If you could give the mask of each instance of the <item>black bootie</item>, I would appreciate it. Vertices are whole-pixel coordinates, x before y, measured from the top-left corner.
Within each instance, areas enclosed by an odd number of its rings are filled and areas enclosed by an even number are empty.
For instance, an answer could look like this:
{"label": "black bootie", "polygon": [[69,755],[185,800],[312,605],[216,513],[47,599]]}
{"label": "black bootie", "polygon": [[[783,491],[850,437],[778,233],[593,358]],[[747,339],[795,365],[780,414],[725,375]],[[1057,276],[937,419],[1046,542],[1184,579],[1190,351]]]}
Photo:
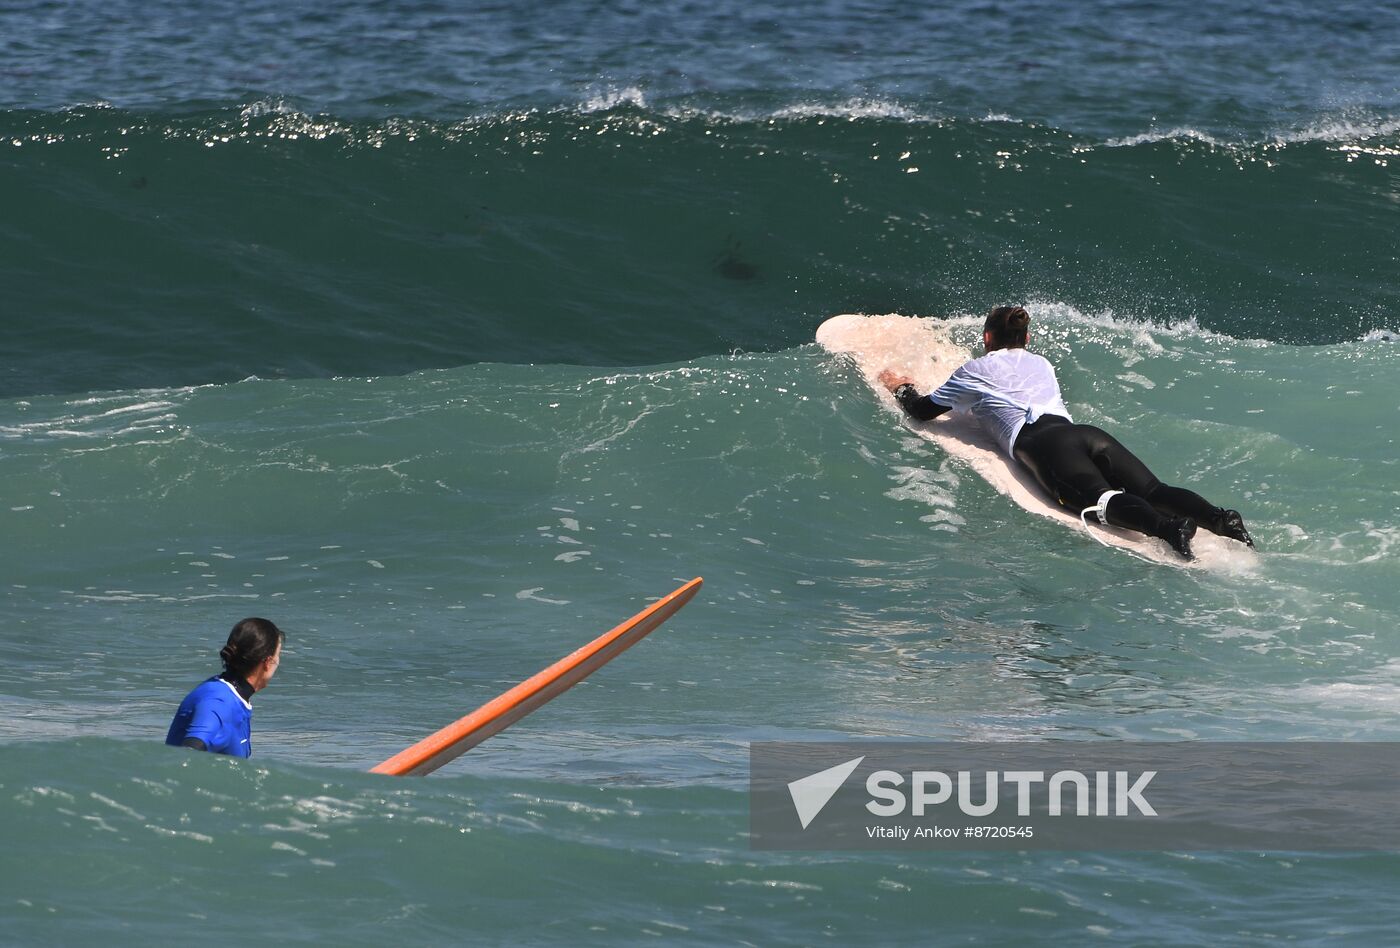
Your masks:
{"label": "black bootie", "polygon": [[1165,540],[1179,555],[1188,560],[1196,559],[1191,547],[1191,541],[1197,530],[1196,524],[1188,518],[1170,518],[1164,521],[1163,528],[1160,538]]}
{"label": "black bootie", "polygon": [[1244,523],[1241,515],[1238,511],[1231,509],[1217,509],[1211,531],[1223,536],[1244,543],[1250,548],[1254,548],[1254,542]]}

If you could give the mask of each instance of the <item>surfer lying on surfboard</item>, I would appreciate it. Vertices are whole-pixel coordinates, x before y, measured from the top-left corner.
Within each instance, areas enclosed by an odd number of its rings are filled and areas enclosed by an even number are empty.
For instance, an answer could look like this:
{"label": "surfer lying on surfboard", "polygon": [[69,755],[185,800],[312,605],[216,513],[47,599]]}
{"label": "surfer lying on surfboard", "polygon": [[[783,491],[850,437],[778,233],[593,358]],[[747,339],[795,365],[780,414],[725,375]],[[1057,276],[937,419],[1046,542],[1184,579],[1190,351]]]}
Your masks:
{"label": "surfer lying on surfboard", "polygon": [[908,415],[925,422],[949,411],[970,411],[1009,455],[1026,467],[1049,495],[1063,507],[1080,513],[1081,519],[1094,512],[1100,522],[1161,538],[1183,557],[1192,559],[1191,540],[1199,528],[1254,546],[1239,512],[1214,506],[1195,492],[1162,483],[1141,461],[1105,431],[1094,426],[1074,424],[1063,401],[1053,366],[1044,357],[1026,351],[1029,317],[1024,308],[1005,306],[992,310],[984,325],[983,339],[986,355],[966,362],[931,394],[921,396],[910,380],[887,369],[878,376]]}

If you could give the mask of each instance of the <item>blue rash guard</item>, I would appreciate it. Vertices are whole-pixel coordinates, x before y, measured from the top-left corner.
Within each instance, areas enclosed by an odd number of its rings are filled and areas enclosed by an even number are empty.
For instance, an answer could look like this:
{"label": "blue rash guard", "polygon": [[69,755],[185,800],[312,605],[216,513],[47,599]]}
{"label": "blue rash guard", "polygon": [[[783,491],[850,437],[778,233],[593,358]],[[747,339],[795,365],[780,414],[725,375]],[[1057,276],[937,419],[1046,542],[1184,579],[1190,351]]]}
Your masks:
{"label": "blue rash guard", "polygon": [[246,689],[250,698],[252,689],[243,682],[233,682],[221,676],[204,681],[187,695],[176,712],[165,741],[166,745],[183,746],[193,739],[202,743],[205,749],[211,752],[246,758],[251,756],[251,703],[239,692]]}

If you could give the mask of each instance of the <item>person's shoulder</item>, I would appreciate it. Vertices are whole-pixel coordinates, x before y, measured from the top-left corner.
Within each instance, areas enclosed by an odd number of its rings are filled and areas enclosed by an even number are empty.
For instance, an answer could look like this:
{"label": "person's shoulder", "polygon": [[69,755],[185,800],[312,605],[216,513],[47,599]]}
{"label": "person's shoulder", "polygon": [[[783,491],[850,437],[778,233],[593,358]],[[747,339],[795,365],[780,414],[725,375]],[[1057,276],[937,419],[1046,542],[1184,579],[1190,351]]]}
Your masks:
{"label": "person's shoulder", "polygon": [[191,712],[200,707],[207,707],[222,700],[216,687],[222,684],[216,676],[198,684],[189,691],[181,702],[181,710]]}
{"label": "person's shoulder", "polygon": [[1022,348],[1001,348],[988,353],[968,363],[969,366],[974,366],[980,371],[987,374],[1004,375],[1007,371],[1018,372],[1025,366],[1028,356],[1032,355]]}
{"label": "person's shoulder", "polygon": [[998,350],[967,360],[959,369],[972,374],[984,374],[990,366],[994,365],[997,360],[994,357],[1000,354],[1002,350]]}
{"label": "person's shoulder", "polygon": [[1012,351],[1018,353],[1017,358],[1024,363],[1029,363],[1054,372],[1054,365],[1048,359],[1041,355],[1022,348],[1020,348]]}
{"label": "person's shoulder", "polygon": [[227,682],[216,675],[206,680],[199,685],[190,693],[190,697],[202,702],[209,702],[223,704],[242,704],[237,695]]}

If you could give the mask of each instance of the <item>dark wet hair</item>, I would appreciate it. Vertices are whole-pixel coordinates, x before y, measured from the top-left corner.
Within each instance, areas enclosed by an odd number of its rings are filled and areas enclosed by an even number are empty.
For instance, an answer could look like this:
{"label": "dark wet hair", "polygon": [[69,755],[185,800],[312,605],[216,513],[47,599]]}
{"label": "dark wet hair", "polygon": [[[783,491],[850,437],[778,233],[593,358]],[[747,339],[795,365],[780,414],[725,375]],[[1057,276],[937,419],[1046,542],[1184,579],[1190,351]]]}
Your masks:
{"label": "dark wet hair", "polygon": [[984,332],[991,333],[994,342],[998,348],[1013,348],[1025,346],[1027,339],[1027,331],[1029,316],[1024,307],[1002,306],[992,310],[988,316],[984,325]]}
{"label": "dark wet hair", "polygon": [[250,617],[235,624],[224,647],[220,650],[220,657],[227,672],[245,677],[256,668],[261,662],[275,654],[285,635],[273,622],[263,618]]}

